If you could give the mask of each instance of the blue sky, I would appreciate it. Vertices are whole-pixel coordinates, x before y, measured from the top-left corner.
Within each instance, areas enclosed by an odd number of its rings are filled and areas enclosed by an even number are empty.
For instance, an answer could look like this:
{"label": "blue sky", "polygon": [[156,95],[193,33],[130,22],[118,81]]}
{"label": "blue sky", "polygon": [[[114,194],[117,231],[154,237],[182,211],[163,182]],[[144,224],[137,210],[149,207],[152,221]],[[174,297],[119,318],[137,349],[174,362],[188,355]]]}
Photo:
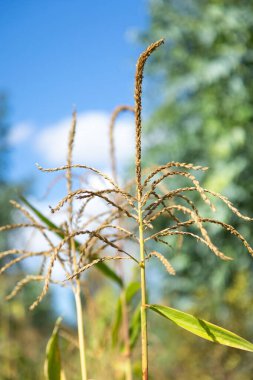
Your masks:
{"label": "blue sky", "polygon": [[79,107],[88,109],[101,108],[111,110],[119,100],[125,102],[130,101],[133,80],[132,76],[136,57],[140,48],[129,41],[127,36],[132,29],[139,30],[145,25],[146,13],[145,1],[141,0],[118,1],[112,0],[107,2],[103,1],[59,0],[28,1],[13,0],[11,1],[0,1],[0,29],[1,37],[0,88],[6,89],[10,94],[10,99],[13,109],[12,116],[15,122],[28,118],[38,119],[41,124],[56,120],[69,110],[74,102]]}
{"label": "blue sky", "polygon": [[[141,50],[140,46],[134,42],[133,33],[143,29],[147,23],[147,2],[143,0],[113,1],[49,0],[38,1],[20,0],[0,1],[0,48],[1,52],[0,69],[0,90],[6,91],[9,97],[10,112],[9,117],[13,130],[10,139],[13,150],[11,178],[35,176],[34,162],[39,161],[46,155],[45,150],[36,148],[42,131],[51,128],[68,119],[75,104],[81,114],[98,112],[109,113],[117,104],[133,102],[133,90],[135,62]],[[55,164],[46,159],[46,163]]]}

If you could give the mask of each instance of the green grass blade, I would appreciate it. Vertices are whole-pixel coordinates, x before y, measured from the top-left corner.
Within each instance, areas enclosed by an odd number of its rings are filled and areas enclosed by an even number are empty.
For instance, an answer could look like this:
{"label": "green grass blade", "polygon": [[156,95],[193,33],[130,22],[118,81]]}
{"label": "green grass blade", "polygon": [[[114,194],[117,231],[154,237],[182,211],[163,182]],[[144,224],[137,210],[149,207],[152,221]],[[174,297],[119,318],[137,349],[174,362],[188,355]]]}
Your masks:
{"label": "green grass blade", "polygon": [[122,320],[122,314],[123,310],[122,305],[122,300],[120,296],[117,303],[116,313],[115,314],[115,318],[112,329],[112,346],[114,347],[118,344],[119,340],[119,331],[121,326]]}
{"label": "green grass blade", "polygon": [[103,274],[115,282],[122,288],[123,286],[123,282],[122,280],[113,269],[104,263],[102,262],[96,264],[96,268],[100,270]]}
{"label": "green grass blade", "polygon": [[136,308],[132,316],[130,323],[129,333],[130,341],[130,346],[131,350],[134,348],[137,342],[140,335],[141,329],[141,304],[139,304]]}
{"label": "green grass blade", "polygon": [[[61,238],[64,238],[64,232],[61,232],[61,228],[59,227],[55,224],[43,214],[34,206],[23,196],[21,194],[20,198],[27,207],[34,212],[35,215],[46,225],[51,229],[52,229],[54,233]],[[123,287],[123,283],[122,279],[118,276],[116,272],[106,264],[104,263],[97,263],[96,268],[100,270],[103,274],[115,282],[121,287]],[[75,242],[76,249],[80,249],[80,244],[76,239]]]}
{"label": "green grass blade", "polygon": [[138,282],[130,282],[127,286],[125,291],[125,295],[127,304],[129,304],[130,303],[132,299],[135,295],[140,289],[140,283]]}
{"label": "green grass blade", "polygon": [[58,318],[55,325],[53,332],[48,342],[46,349],[46,358],[44,368],[44,372],[46,380],[61,380],[62,378],[61,363],[61,358],[59,345],[58,338],[59,326],[61,322],[62,318]]}
{"label": "green grass blade", "polygon": [[[61,229],[52,222],[36,208],[23,196],[21,194],[20,198],[25,205],[31,210],[32,210],[37,217],[49,227],[49,228],[54,229],[60,230]],[[64,236],[64,234],[59,232],[55,232],[59,237],[63,238]]]}
{"label": "green grass blade", "polygon": [[205,339],[213,342],[243,350],[253,352],[253,344],[237,335],[225,329],[204,320],[197,318],[190,314],[168,307],[160,305],[147,305],[148,308],[170,320],[182,328],[188,330],[188,331]]}
{"label": "green grass blade", "polygon": [[[137,282],[130,282],[124,291],[123,289],[118,300],[112,330],[112,346],[115,347],[119,342],[119,331],[121,327],[123,318],[123,302],[122,300],[124,296],[127,304],[129,305],[134,296],[140,289],[140,284]],[[140,304],[134,312],[130,324],[129,329],[130,347],[134,346],[136,342],[139,335],[138,330],[140,330],[139,315],[138,317],[137,313],[140,309]]]}

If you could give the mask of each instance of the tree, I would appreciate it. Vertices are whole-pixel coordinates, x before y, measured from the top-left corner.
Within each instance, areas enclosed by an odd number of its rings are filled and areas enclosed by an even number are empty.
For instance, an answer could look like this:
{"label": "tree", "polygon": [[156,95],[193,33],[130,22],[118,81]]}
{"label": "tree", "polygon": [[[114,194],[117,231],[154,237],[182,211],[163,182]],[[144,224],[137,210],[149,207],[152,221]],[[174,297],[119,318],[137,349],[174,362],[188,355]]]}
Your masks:
{"label": "tree", "polygon": [[[7,102],[7,98],[5,94],[0,94],[0,206],[1,210],[0,217],[0,225],[2,225],[10,222],[11,218],[10,217],[10,208],[8,205],[8,200],[10,196],[9,191],[9,187],[7,183],[7,176],[8,154],[9,150],[7,141],[8,131],[9,125],[7,121],[7,115],[8,111]],[[0,247],[2,251],[5,248],[7,243],[6,235],[2,234],[0,236]]]}
{"label": "tree", "polygon": [[[252,72],[253,64],[252,52],[253,44],[253,20],[250,15],[253,9],[253,3],[244,1],[214,1],[204,2],[196,0],[190,2],[162,0],[150,2],[150,25],[147,31],[142,34],[143,41],[155,40],[164,36],[167,42],[167,49],[158,52],[149,67],[150,78],[158,80],[152,82],[152,90],[149,100],[157,105],[153,110],[147,129],[148,141],[147,157],[151,157],[153,162],[163,162],[169,159],[176,161],[200,163],[210,167],[205,176],[204,181],[205,186],[229,196],[242,212],[253,215],[253,205],[251,201],[253,186],[250,176],[252,172],[251,165],[253,158],[252,141],[253,106],[252,108],[253,90]],[[233,241],[226,235],[216,235],[216,239],[221,239],[226,252],[234,250]],[[236,220],[236,227],[241,227],[249,237],[251,226]],[[233,216],[224,208],[224,217],[228,222]],[[246,257],[241,250],[235,254],[237,265],[240,260],[238,256]]]}
{"label": "tree", "polygon": [[[149,66],[147,102],[151,110],[149,119],[146,125],[146,162],[151,163],[163,163],[169,160],[195,163],[210,167],[201,182],[205,187],[226,194],[244,214],[253,215],[252,192],[253,194],[252,169],[253,151],[252,147],[253,137],[253,83],[252,79],[253,59],[253,21],[252,17],[253,3],[248,1],[211,0],[207,2],[199,0],[186,1],[180,0],[154,0],[149,2],[150,21],[146,31],[141,33],[141,40],[145,45],[162,37],[166,38],[166,48],[159,51],[151,60]],[[253,268],[253,261],[239,245],[228,234],[213,230],[212,237],[222,248],[223,252],[235,258],[234,263],[219,263],[215,257],[209,255],[203,245],[193,246],[188,238],[185,251],[189,256],[177,254],[174,257],[174,265],[178,270],[178,277],[167,282],[166,295],[173,304],[177,298],[182,307],[191,307],[198,302],[197,313],[207,313],[209,319],[215,319],[222,323],[229,313],[232,328],[242,311],[241,292],[252,293],[253,281],[250,272]],[[224,206],[222,214],[223,220],[234,225],[250,240],[251,224],[239,220]],[[185,366],[188,380],[205,373],[203,361],[198,371],[193,372],[190,362]],[[227,298],[230,289],[238,289],[238,273],[248,280],[237,294],[234,290],[232,304]],[[249,372],[242,373],[239,369],[242,364],[242,356],[236,371],[229,375],[230,380],[249,376]],[[242,331],[250,335],[248,312],[241,324]],[[175,375],[182,366],[175,357]],[[222,358],[219,365],[223,369],[225,365]],[[166,225],[168,220],[164,219],[160,222]],[[211,355],[209,349],[205,347],[207,355]],[[220,378],[226,378],[225,371]],[[192,345],[186,355],[191,352]],[[251,309],[250,301],[247,306]],[[173,245],[173,252],[177,251]]]}

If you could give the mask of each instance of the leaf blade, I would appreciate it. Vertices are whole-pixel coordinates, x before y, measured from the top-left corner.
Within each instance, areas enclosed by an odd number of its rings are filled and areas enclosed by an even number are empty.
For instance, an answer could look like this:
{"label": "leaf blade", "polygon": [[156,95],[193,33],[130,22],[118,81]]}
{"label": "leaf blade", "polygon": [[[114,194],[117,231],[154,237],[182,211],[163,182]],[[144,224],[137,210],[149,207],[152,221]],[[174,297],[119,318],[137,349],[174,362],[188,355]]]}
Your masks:
{"label": "leaf blade", "polygon": [[130,303],[132,299],[135,295],[140,289],[140,287],[141,287],[139,282],[130,282],[127,286],[125,290],[125,295],[127,304],[129,304]]}
{"label": "leaf blade", "polygon": [[115,347],[119,341],[119,332],[122,321],[122,317],[123,311],[122,300],[120,296],[117,303],[116,313],[115,314],[115,318],[112,329],[112,346]]}
{"label": "leaf blade", "polygon": [[132,316],[130,323],[129,333],[130,341],[130,346],[131,350],[134,348],[137,342],[140,335],[141,329],[141,304],[138,304]]}
{"label": "leaf blade", "polygon": [[178,325],[180,327],[204,339],[217,343],[231,347],[247,351],[253,352],[253,344],[245,339],[230,331],[206,321],[198,318],[192,315],[166,306],[160,305],[147,305],[147,307]]}
{"label": "leaf blade", "polygon": [[119,285],[120,288],[123,288],[123,283],[122,279],[118,275],[110,266],[105,264],[106,263],[101,262],[99,263],[97,263],[96,266],[103,274],[112,280]]}
{"label": "leaf blade", "polygon": [[[27,200],[24,196],[20,195],[20,198],[25,205],[31,210],[33,211],[36,216],[50,228],[60,230],[60,228],[52,222],[34,206]],[[56,233],[59,237],[64,238],[64,235],[62,231],[62,233],[58,232],[55,231],[55,235]]]}
{"label": "leaf blade", "polygon": [[[20,198],[30,210],[32,210],[37,217],[50,228],[53,230],[57,230],[58,231],[53,231],[56,235],[63,239],[64,237],[64,231],[60,232],[61,228],[59,227],[43,214],[34,206],[23,196],[21,194]],[[115,282],[122,288],[123,286],[123,281],[113,269],[104,263],[102,262],[96,265],[96,268],[100,270],[103,274]],[[76,239],[75,241],[75,245],[77,249],[80,249],[80,244]]]}
{"label": "leaf blade", "polygon": [[60,350],[59,346],[58,337],[59,328],[62,318],[58,318],[55,325],[53,332],[47,344],[46,351],[46,358],[44,366],[44,372],[46,380],[62,380],[61,359]]}

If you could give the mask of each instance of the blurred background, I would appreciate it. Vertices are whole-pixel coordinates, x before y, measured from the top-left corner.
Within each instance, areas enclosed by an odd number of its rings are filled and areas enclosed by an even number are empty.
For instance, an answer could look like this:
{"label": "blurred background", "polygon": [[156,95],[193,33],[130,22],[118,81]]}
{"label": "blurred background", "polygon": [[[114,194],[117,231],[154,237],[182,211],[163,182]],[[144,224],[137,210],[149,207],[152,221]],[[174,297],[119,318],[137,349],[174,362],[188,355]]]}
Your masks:
{"label": "blurred background", "polygon": [[[144,156],[146,165],[164,163],[171,160],[206,165],[210,168],[202,179],[202,186],[227,196],[245,214],[253,216],[252,194],[253,124],[253,1],[213,0],[206,2],[198,0],[170,0],[90,2],[81,0],[45,1],[14,0],[10,2],[0,0],[0,202],[1,208],[0,225],[16,222],[16,215],[7,202],[21,192],[45,214],[50,215],[48,204],[56,204],[64,192],[64,185],[55,177],[39,172],[34,163],[52,167],[65,164],[67,139],[73,108],[77,109],[78,119],[74,161],[90,165],[109,173],[108,128],[111,111],[119,104],[133,104],[135,64],[140,52],[150,43],[163,37],[167,42],[151,58],[147,65],[144,83]],[[177,271],[177,276],[172,278],[159,268],[150,271],[150,296],[153,300],[188,311],[227,328],[252,341],[253,283],[252,274],[253,264],[244,247],[228,234],[218,229],[211,229],[210,234],[224,253],[234,258],[233,263],[221,262],[204,247],[188,239],[182,246],[173,248],[171,262]],[[78,379],[79,368],[75,334],[75,317],[73,313],[73,299],[63,291],[53,290],[33,313],[27,309],[38,293],[39,286],[27,286],[13,301],[5,302],[5,297],[25,272],[36,272],[36,262],[21,265],[0,275],[0,342],[1,380],[22,379],[43,379],[43,366],[46,344],[58,314],[64,315],[62,346],[65,366],[72,379]],[[150,321],[150,363],[151,379],[188,379],[247,380],[252,379],[253,362],[250,354],[208,343],[173,326],[165,320],[152,317]],[[87,314],[88,357],[93,378],[114,378],[113,363],[121,363],[118,354],[110,348],[110,329],[114,316],[117,292],[109,281],[102,278],[95,271],[88,275],[89,294],[85,294],[85,307]],[[132,166],[134,153],[134,126],[131,115],[120,118],[116,131],[116,143],[122,181],[128,176]],[[13,241],[37,247],[40,243],[36,236],[0,233],[1,250],[13,247]],[[219,215],[223,221],[233,224],[251,242],[252,225],[239,220],[220,203]],[[135,379],[140,378],[139,347],[138,343],[134,352]],[[95,322],[96,335],[92,334]]]}

